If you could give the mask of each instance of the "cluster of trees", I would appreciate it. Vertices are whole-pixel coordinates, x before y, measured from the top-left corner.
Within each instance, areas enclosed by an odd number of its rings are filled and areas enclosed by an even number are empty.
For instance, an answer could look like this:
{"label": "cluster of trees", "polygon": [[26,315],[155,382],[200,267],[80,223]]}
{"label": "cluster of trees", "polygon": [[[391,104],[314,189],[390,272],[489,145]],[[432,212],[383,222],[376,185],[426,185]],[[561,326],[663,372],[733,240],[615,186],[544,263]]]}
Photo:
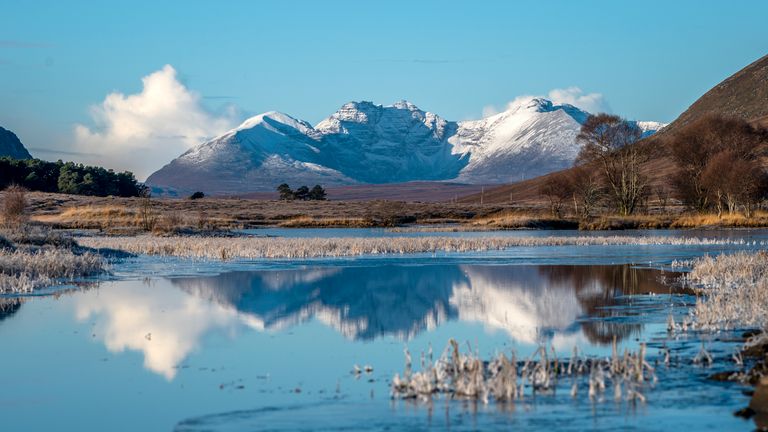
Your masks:
{"label": "cluster of trees", "polygon": [[670,143],[672,157],[678,166],[678,170],[673,177],[673,181],[682,201],[691,208],[699,211],[714,210],[720,215],[726,209],[730,214],[742,209],[748,218],[758,203],[765,198],[768,191],[768,180],[760,162],[760,157],[768,143],[768,131],[754,127],[747,122],[740,120],[709,116],[692,123],[675,135]]}
{"label": "cluster of trees", "polygon": [[19,160],[8,158],[0,158],[0,189],[13,184],[18,185],[30,190],[48,192],[100,196],[120,196],[124,197],[141,196],[146,193],[146,188],[143,184],[138,182],[133,174],[127,171],[118,173],[99,167],[59,161],[51,162],[34,159]]}
{"label": "cluster of trees", "polygon": [[295,190],[292,190],[288,184],[283,183],[276,188],[278,192],[281,200],[326,200],[326,191],[319,185],[315,185],[311,190],[306,186],[302,186]]}
{"label": "cluster of trees", "polygon": [[[700,211],[734,212],[742,210],[748,218],[757,204],[768,196],[768,177],[759,160],[768,145],[768,131],[754,127],[745,121],[714,116],[708,116],[688,125],[672,136],[665,143],[677,168],[672,177],[675,195],[690,208]],[[550,174],[541,185],[540,193],[547,197],[553,216],[560,217],[567,203],[572,202],[575,214],[583,218],[591,216],[597,207],[610,206],[621,215],[631,215],[648,199],[651,192],[649,179],[646,174],[651,167],[644,166],[654,150],[650,145],[637,144],[643,133],[636,124],[612,115],[599,114],[590,117],[584,124],[577,138],[583,145],[572,170]],[[661,188],[656,191],[660,201],[666,202],[669,194]]]}

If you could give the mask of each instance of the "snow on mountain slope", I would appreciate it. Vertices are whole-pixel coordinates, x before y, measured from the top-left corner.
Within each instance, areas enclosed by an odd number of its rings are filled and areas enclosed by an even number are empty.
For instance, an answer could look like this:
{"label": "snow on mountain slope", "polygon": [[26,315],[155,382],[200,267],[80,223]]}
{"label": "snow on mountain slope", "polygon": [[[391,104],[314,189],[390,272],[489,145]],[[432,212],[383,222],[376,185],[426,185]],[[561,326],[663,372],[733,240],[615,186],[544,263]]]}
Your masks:
{"label": "snow on mountain slope", "polygon": [[367,102],[353,102],[346,104],[338,111],[318,124],[315,130],[322,135],[321,146],[324,164],[364,183],[386,183],[419,180],[441,180],[455,178],[466,163],[467,156],[452,152],[452,145],[445,139],[456,131],[457,125],[431,113],[422,111],[408,101],[401,101],[389,106],[382,106]]}
{"label": "snow on mountain slope", "polygon": [[320,151],[317,146],[319,136],[310,125],[282,113],[268,112],[248,119],[238,127],[224,134],[188,151],[147,178],[147,184],[161,188],[168,188],[185,193],[198,190],[213,194],[224,194],[251,191],[273,191],[276,186],[284,182],[307,184],[354,184],[356,181],[335,170],[318,163]]}
{"label": "snow on mountain slope", "polygon": [[664,123],[652,121],[637,121],[633,123],[635,123],[643,132],[643,137],[649,136],[657,132],[667,125]]}
{"label": "snow on mountain slope", "polygon": [[572,164],[581,147],[575,140],[582,123],[590,114],[570,105],[553,105],[550,101],[539,98],[531,98],[517,101],[506,111],[481,120],[461,122],[457,133],[448,140],[454,144],[454,151],[470,155],[469,163],[460,173],[458,180],[470,183],[499,183],[515,181],[537,176],[568,167]]}
{"label": "snow on mountain slope", "polygon": [[[237,128],[188,151],[149,177],[146,182],[153,187],[185,193],[198,190],[211,194],[227,194],[272,190],[285,181],[293,186],[321,184],[327,186],[449,180],[473,184],[488,184],[513,182],[569,167],[581,148],[575,137],[589,113],[567,104],[557,105],[543,98],[524,98],[516,101],[504,112],[480,120],[451,122],[433,113],[423,111],[410,102],[401,101],[387,107],[367,102],[350,102],[315,126],[281,113],[269,112],[250,118]],[[648,135],[664,125],[655,122],[637,122]]]}

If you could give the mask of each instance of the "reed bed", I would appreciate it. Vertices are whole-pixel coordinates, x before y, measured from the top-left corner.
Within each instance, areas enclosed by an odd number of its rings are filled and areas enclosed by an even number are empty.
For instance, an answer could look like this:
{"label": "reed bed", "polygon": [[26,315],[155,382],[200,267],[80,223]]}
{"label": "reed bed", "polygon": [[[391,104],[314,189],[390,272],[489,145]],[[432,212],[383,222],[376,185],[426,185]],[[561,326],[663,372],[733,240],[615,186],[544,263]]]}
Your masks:
{"label": "reed bed", "polygon": [[578,222],[574,220],[563,218],[511,211],[503,211],[491,215],[478,217],[470,221],[468,225],[474,227],[480,227],[500,229],[542,229],[546,228],[553,229],[573,229],[579,226]]}
{"label": "reed bed", "polygon": [[503,250],[516,247],[571,246],[664,245],[726,245],[753,244],[742,240],[670,237],[596,236],[526,237],[485,237],[469,238],[437,236],[431,237],[370,237],[348,238],[307,238],[251,237],[224,238],[218,237],[188,237],[180,236],[158,237],[141,235],[133,237],[85,237],[78,240],[82,246],[98,249],[115,249],[130,253],[204,259],[275,259],[280,258],[291,259],[344,257],[387,254],[396,255],[420,253],[464,253]]}
{"label": "reed bed", "polygon": [[137,227],[141,226],[142,222],[141,216],[138,208],[129,208],[124,206],[114,205],[89,205],[85,206],[65,208],[59,215],[41,219],[46,222],[52,222],[72,228],[91,228],[102,229],[116,226],[127,227]]}
{"label": "reed bed", "polygon": [[302,216],[288,219],[279,223],[277,226],[289,228],[317,228],[340,227],[358,227],[362,228],[379,226],[373,219],[360,217],[320,217]]}
{"label": "reed bed", "polygon": [[755,253],[742,252],[714,257],[707,256],[696,260],[692,263],[692,271],[685,276],[685,282],[702,294],[692,312],[696,327],[707,330],[722,330],[752,327],[764,330],[768,329],[768,253],[763,251]]}
{"label": "reed bed", "polygon": [[748,217],[740,213],[726,213],[719,216],[716,214],[690,214],[680,216],[671,223],[670,228],[694,228],[711,226],[724,227],[763,227],[768,226],[768,213],[763,211],[759,211]]}
{"label": "reed bed", "polygon": [[28,293],[40,287],[53,285],[62,281],[68,281],[102,272],[106,266],[105,260],[101,256],[89,252],[77,254],[67,249],[46,248],[35,250],[0,250],[0,294],[11,294]]}
{"label": "reed bed", "polygon": [[570,359],[559,359],[553,347],[549,351],[543,345],[529,358],[519,360],[513,350],[509,357],[502,352],[489,361],[484,361],[468,346],[467,352],[461,352],[459,344],[452,338],[443,353],[435,362],[431,347],[427,354],[421,354],[421,370],[414,373],[410,352],[405,349],[405,370],[402,377],[397,373],[392,380],[391,394],[393,398],[414,399],[428,399],[436,394],[443,394],[453,398],[477,400],[487,403],[491,400],[504,403],[524,399],[527,394],[552,394],[561,379],[571,379],[571,397],[577,397],[580,391],[585,391],[591,400],[604,400],[612,393],[613,400],[645,401],[645,397],[641,392],[647,384],[656,384],[655,370],[645,359],[646,347],[643,343],[636,352],[626,350],[620,354],[614,340],[611,358],[593,358],[580,356],[576,347]]}

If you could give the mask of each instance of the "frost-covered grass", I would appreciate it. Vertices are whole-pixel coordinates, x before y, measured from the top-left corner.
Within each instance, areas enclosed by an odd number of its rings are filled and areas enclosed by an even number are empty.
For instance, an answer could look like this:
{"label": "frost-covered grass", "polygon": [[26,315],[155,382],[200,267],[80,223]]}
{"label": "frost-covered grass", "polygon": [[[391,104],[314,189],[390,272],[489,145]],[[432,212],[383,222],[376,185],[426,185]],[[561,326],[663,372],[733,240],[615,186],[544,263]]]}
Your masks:
{"label": "frost-covered grass", "polygon": [[28,244],[17,247],[7,240],[0,243],[0,294],[17,293],[28,293],[38,288],[95,274],[104,270],[106,266],[105,260],[99,255],[90,252],[78,253],[69,248],[45,246],[41,247]]}
{"label": "frost-covered grass", "polygon": [[768,328],[768,253],[762,251],[754,253],[743,252],[715,257],[704,257],[692,262],[692,270],[686,277],[686,281],[702,294],[693,312],[696,326],[703,329],[714,330],[754,327],[764,330]]}
{"label": "frost-covered grass", "polygon": [[457,342],[451,339],[443,354],[435,361],[430,347],[427,354],[422,353],[420,360],[421,368],[417,373],[413,371],[411,354],[405,349],[405,370],[402,377],[397,373],[392,380],[392,396],[399,398],[427,398],[440,393],[454,397],[479,400],[485,403],[492,399],[498,402],[512,402],[538,393],[553,394],[559,380],[569,379],[571,397],[577,397],[580,391],[585,391],[590,399],[604,400],[607,387],[614,400],[645,401],[642,391],[645,382],[655,383],[656,379],[655,370],[645,359],[646,347],[643,343],[636,352],[625,351],[620,354],[614,341],[611,358],[595,358],[581,357],[576,348],[569,359],[559,358],[553,347],[550,352],[543,345],[528,359],[518,359],[513,351],[509,357],[502,352],[486,363],[470,349],[463,354]]}
{"label": "frost-covered grass", "polygon": [[447,237],[443,236],[409,237],[313,238],[251,237],[223,238],[219,237],[188,237],[180,236],[158,237],[144,235],[132,237],[87,237],[79,240],[81,245],[97,249],[114,249],[136,254],[175,256],[188,258],[221,259],[239,258],[248,259],[279,258],[299,259],[305,258],[340,257],[368,255],[425,253],[463,253],[501,250],[517,247],[609,245],[724,245],[747,244],[742,240],[669,237],[603,236],[503,237]]}

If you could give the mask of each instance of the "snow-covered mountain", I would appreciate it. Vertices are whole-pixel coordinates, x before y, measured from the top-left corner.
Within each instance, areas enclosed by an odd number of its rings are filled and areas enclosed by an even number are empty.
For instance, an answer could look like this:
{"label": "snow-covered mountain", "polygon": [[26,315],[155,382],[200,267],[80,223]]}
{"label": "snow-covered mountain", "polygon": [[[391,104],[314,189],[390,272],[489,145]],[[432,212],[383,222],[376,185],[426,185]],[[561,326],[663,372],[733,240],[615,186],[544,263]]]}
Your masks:
{"label": "snow-covered mountain", "polygon": [[[557,105],[543,98],[525,98],[512,103],[506,111],[480,120],[456,122],[446,120],[436,114],[423,111],[410,102],[401,101],[387,107],[367,102],[350,102],[315,126],[282,113],[270,112],[252,117],[235,129],[193,148],[150,176],[146,182],[156,188],[184,192],[199,190],[212,194],[273,191],[280,183],[333,186],[355,184],[374,184],[416,181],[454,181],[476,184],[508,183],[566,168],[572,164],[580,148],[575,138],[588,113],[571,105]],[[649,134],[664,126],[654,122],[637,122]]]}

